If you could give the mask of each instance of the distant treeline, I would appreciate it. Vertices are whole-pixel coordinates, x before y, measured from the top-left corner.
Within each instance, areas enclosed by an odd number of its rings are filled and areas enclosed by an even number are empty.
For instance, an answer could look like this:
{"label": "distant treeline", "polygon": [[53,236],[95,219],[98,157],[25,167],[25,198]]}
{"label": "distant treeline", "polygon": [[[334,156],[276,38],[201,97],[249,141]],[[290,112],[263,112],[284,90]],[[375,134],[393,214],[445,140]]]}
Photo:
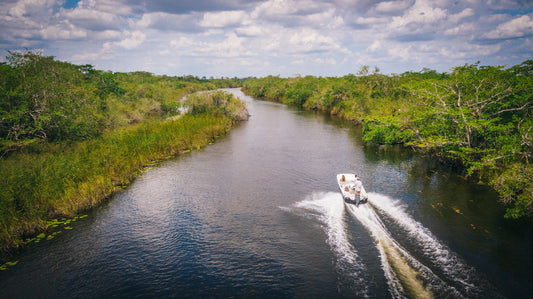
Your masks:
{"label": "distant treeline", "polygon": [[[31,51],[10,53],[7,63],[0,64],[0,259],[6,259],[8,250],[24,244],[52,238],[58,233],[57,226],[70,221],[59,221],[58,218],[73,218],[81,212],[97,206],[114,193],[130,183],[144,169],[162,160],[209,144],[219,136],[226,134],[235,122],[248,118],[244,103],[230,94],[220,91],[196,94],[183,103],[179,101],[183,96],[196,91],[238,86],[240,82],[236,79],[212,80],[199,79],[193,76],[179,77],[156,76],[146,72],[115,73],[96,70],[90,65],[80,66],[58,61]],[[182,104],[189,110],[183,114]]]}
{"label": "distant treeline", "polygon": [[477,176],[481,182],[488,183],[498,191],[502,201],[508,205],[506,217],[515,218],[533,218],[533,167],[530,162],[533,152],[533,60],[508,68],[500,66],[481,66],[477,63],[452,68],[450,72],[441,73],[428,69],[396,75],[383,75],[377,70],[371,74],[368,66],[364,66],[357,75],[330,78],[308,76],[304,77],[282,78],[276,76],[248,79],[243,88],[246,93],[255,97],[328,112],[361,124],[363,128],[363,141],[368,144],[401,144],[430,153],[446,161],[461,164],[470,176]]}

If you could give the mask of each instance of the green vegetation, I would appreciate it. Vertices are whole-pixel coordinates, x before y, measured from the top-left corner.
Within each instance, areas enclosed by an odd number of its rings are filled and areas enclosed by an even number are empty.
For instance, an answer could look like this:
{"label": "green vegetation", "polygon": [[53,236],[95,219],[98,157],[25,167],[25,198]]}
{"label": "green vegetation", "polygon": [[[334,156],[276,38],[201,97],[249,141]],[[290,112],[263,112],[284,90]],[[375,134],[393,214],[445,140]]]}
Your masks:
{"label": "green vegetation", "polygon": [[[8,57],[9,63],[0,64],[0,174],[0,254],[12,248],[31,242],[53,238],[59,231],[46,235],[43,231],[62,225],[69,229],[69,220],[56,220],[60,218],[77,219],[80,212],[97,206],[114,193],[130,183],[143,170],[161,160],[207,145],[219,136],[226,134],[236,121],[243,119],[240,115],[247,114],[244,104],[229,93],[221,92],[207,92],[192,96],[186,103],[190,112],[180,116],[180,108],[184,104],[178,100],[191,92],[234,86],[240,82],[236,80],[202,80],[191,76],[185,77],[155,76],[146,72],[116,73],[98,71],[89,66],[77,66],[30,52],[17,53]],[[4,269],[12,264],[3,264]]]}
{"label": "green vegetation", "polygon": [[509,206],[505,217],[533,219],[533,167],[530,163],[533,153],[533,61],[529,60],[514,67],[467,65],[452,68],[450,73],[439,73],[433,70],[425,69],[420,72],[408,72],[398,75],[384,75],[377,72],[371,73],[366,65],[356,76],[351,74],[340,78],[306,77],[282,78],[273,76],[245,81],[243,91],[255,97],[299,106],[304,108],[325,111],[353,121],[363,126],[363,142],[370,144],[401,144],[432,154],[446,162],[461,165],[469,176],[476,176],[480,182],[491,184],[500,194],[502,201]]}

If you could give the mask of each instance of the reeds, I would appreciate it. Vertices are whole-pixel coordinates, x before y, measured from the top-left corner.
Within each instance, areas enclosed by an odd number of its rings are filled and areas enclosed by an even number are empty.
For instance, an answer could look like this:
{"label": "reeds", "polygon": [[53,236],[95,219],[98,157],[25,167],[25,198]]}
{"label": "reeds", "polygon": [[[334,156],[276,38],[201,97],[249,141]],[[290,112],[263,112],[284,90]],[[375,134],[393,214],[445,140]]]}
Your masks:
{"label": "reeds", "polygon": [[149,165],[192,149],[199,149],[213,141],[216,137],[226,134],[232,126],[232,120],[226,117],[203,114],[195,115],[187,114],[177,119],[169,120],[153,120],[113,131],[95,139],[71,144],[45,144],[41,149],[17,153],[0,162],[0,253],[24,243],[22,237],[46,229],[48,219],[59,217],[72,217],[83,211],[97,206],[119,189],[128,184]]}

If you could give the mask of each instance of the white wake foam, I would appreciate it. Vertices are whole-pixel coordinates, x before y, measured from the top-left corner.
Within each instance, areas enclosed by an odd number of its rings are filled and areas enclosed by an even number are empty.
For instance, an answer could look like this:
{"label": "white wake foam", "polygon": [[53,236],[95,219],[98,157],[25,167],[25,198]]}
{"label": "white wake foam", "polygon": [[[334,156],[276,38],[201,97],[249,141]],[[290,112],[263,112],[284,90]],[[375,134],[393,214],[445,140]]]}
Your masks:
{"label": "white wake foam", "polygon": [[[368,274],[365,266],[362,262],[355,247],[350,241],[350,233],[346,220],[346,211],[365,227],[373,239],[379,252],[382,266],[392,296],[396,298],[408,296],[424,298],[432,297],[434,293],[454,298],[467,297],[479,295],[479,291],[472,277],[477,276],[474,269],[465,263],[425,227],[410,216],[400,201],[377,193],[369,193],[369,204],[362,204],[358,207],[350,204],[345,205],[340,193],[332,192],[315,193],[287,208],[281,208],[307,218],[318,220],[327,237],[327,243],[336,257],[336,266],[346,274],[348,268],[352,277],[358,288],[358,297],[368,297],[371,293],[365,278]],[[420,251],[425,257],[423,263],[418,260],[393,237],[382,220],[383,215],[392,220],[407,234],[410,240],[415,240],[411,246],[419,246]]]}
{"label": "white wake foam", "polygon": [[367,283],[365,281],[366,268],[360,259],[356,250],[349,240],[348,229],[344,217],[345,216],[344,203],[340,194],[333,192],[325,193],[314,193],[302,201],[295,203],[292,208],[301,209],[306,211],[306,217],[313,217],[319,221],[327,236],[326,242],[331,248],[337,258],[336,263],[337,267],[344,272],[348,270],[354,271],[348,274],[357,285],[357,295],[367,297],[369,292]]}
{"label": "white wake foam", "polygon": [[389,290],[393,297],[398,298],[406,296],[411,296],[419,298],[430,298],[433,296],[431,292],[419,277],[421,272],[432,273],[420,264],[392,238],[381,220],[370,205],[362,204],[357,207],[354,205],[347,205],[347,209],[370,233],[375,242],[380,254],[382,267],[389,286]]}
{"label": "white wake foam", "polygon": [[373,193],[369,193],[369,201],[374,208],[387,215],[407,233],[411,239],[414,239],[424,255],[428,258],[432,268],[437,269],[445,275],[444,279],[448,281],[454,281],[456,286],[468,295],[474,295],[479,291],[473,283],[472,278],[475,274],[475,270],[470,266],[466,264],[454,253],[425,227],[422,224],[415,220],[407,213],[406,208],[401,202],[384,195]]}

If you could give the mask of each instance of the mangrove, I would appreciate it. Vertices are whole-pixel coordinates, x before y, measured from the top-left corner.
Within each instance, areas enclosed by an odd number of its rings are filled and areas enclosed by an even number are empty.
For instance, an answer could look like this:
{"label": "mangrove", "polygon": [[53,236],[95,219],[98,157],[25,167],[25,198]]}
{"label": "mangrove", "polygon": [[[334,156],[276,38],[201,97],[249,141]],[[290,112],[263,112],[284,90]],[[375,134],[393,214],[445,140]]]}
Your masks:
{"label": "mangrove", "polygon": [[507,68],[503,66],[482,66],[477,63],[455,67],[449,72],[440,73],[426,68],[419,72],[410,71],[405,73],[388,75],[380,74],[378,67],[372,74],[366,65],[356,74],[351,74],[341,77],[328,77],[298,76],[290,78],[275,76],[247,79],[243,85],[243,91],[254,97],[327,112],[352,121],[363,126],[363,143],[385,145],[400,144],[437,157],[446,163],[452,163],[464,171],[467,176],[476,178],[480,183],[489,184],[500,194],[501,201],[507,205],[505,217],[515,219],[533,219],[533,166],[530,162],[533,154],[533,60],[527,60],[521,64]]}

